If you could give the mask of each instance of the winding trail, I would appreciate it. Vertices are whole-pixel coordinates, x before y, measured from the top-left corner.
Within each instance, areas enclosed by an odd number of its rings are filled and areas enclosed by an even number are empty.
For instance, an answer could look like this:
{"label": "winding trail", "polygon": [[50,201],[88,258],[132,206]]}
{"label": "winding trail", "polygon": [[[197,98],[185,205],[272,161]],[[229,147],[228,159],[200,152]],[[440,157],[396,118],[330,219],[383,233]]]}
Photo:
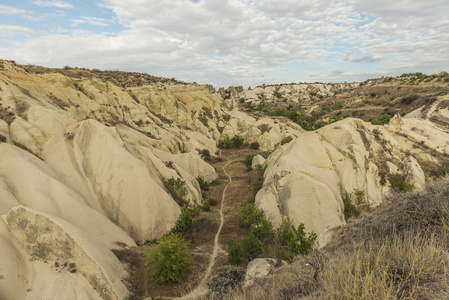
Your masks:
{"label": "winding trail", "polygon": [[208,280],[216,259],[218,252],[220,248],[218,242],[220,233],[222,229],[224,222],[223,208],[226,192],[227,189],[232,182],[232,177],[227,173],[225,168],[230,164],[236,161],[228,161],[222,168],[225,175],[228,177],[229,181],[225,187],[222,194],[221,204],[220,211],[220,224],[214,239],[214,246],[213,251],[210,258],[208,267],[202,279],[196,288],[188,294],[184,296],[177,298],[169,298],[172,299],[193,299],[206,294],[208,290],[206,283],[207,279]]}

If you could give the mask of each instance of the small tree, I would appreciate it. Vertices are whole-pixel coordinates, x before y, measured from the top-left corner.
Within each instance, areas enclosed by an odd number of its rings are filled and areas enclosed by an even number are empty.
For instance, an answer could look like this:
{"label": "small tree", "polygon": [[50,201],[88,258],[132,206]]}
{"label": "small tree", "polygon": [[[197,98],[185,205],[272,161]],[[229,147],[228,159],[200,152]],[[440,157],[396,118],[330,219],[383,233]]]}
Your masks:
{"label": "small tree", "polygon": [[194,224],[195,223],[194,218],[194,213],[192,208],[188,207],[183,207],[181,213],[178,218],[176,222],[174,227],[172,228],[171,233],[178,234],[184,236],[189,236],[192,240],[193,238]]}
{"label": "small tree", "polygon": [[174,199],[179,205],[183,206],[188,202],[185,198],[187,194],[187,189],[185,181],[179,178],[175,179],[172,177],[165,182],[166,187],[169,192]]}
{"label": "small tree", "polygon": [[149,247],[144,253],[145,263],[149,265],[150,269],[150,278],[154,281],[158,283],[175,282],[179,282],[185,278],[192,262],[191,255],[187,245],[180,235],[176,234],[169,234],[158,241],[156,245]]}

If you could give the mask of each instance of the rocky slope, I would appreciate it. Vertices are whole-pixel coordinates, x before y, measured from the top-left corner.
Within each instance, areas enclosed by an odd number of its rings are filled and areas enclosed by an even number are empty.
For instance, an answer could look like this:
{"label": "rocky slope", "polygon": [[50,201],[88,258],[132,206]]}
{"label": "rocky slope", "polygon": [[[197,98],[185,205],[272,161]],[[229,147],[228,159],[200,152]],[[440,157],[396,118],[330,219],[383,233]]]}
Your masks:
{"label": "rocky slope", "polygon": [[132,246],[139,242],[160,237],[171,229],[180,213],[180,207],[167,190],[165,183],[170,177],[186,181],[187,193],[186,199],[194,203],[202,203],[202,197],[196,177],[201,176],[209,182],[217,177],[215,170],[201,158],[199,151],[206,149],[213,153],[217,151],[216,142],[225,136],[241,135],[248,142],[259,142],[263,150],[273,150],[285,136],[298,136],[302,131],[298,125],[267,118],[257,120],[232,108],[233,103],[227,103],[209,87],[143,76],[136,85],[136,74],[128,76],[118,73],[108,80],[95,72],[70,70],[55,71],[37,67],[21,66],[1,60],[0,75],[0,229],[1,243],[0,298],[33,299],[57,295],[62,299],[122,299],[128,293],[121,281],[126,272],[109,249]]}
{"label": "rocky slope", "polygon": [[[438,163],[449,154],[448,113],[448,98],[443,95],[428,103],[415,102],[410,114],[404,118],[396,117],[387,126],[375,126],[357,119],[346,119],[312,132],[306,132],[298,125],[285,118],[246,114],[238,109],[238,97],[206,85],[190,84],[143,74],[75,69],[47,69],[35,66],[22,66],[0,60],[0,299],[29,299],[50,298],[67,299],[123,299],[128,292],[122,281],[127,272],[110,250],[134,246],[138,243],[160,237],[171,229],[180,214],[180,207],[168,190],[166,183],[171,178],[184,180],[187,188],[186,200],[200,204],[203,200],[196,177],[201,176],[209,181],[217,177],[216,171],[201,157],[205,149],[217,156],[217,142],[226,136],[241,135],[247,143],[259,142],[260,151],[275,151],[267,158],[264,185],[255,202],[275,224],[285,217],[306,225],[306,229],[320,233],[329,225],[344,224],[342,195],[345,191],[362,190],[371,204],[378,204],[390,189],[393,175],[397,172],[419,189],[435,169]],[[280,146],[285,137],[291,137],[293,142]],[[356,86],[342,85],[342,89]]]}
{"label": "rocky slope", "polygon": [[[257,195],[256,204],[278,225],[284,217],[291,218],[297,224],[302,223],[306,224],[306,229],[321,233],[329,226],[336,226],[344,224],[344,207],[342,199],[347,191],[350,195],[356,191],[363,192],[364,201],[368,201],[372,207],[382,202],[385,195],[389,195],[393,188],[400,188],[399,181],[413,185],[415,190],[421,190],[430,176],[435,175],[440,164],[449,158],[449,131],[447,126],[441,127],[427,120],[412,118],[402,118],[397,115],[388,125],[380,126],[349,118],[326,126],[316,131],[304,133],[297,139],[277,149],[267,160],[267,166],[263,188]],[[440,114],[446,114],[445,110],[440,110]],[[447,97],[443,101],[449,101]]]}

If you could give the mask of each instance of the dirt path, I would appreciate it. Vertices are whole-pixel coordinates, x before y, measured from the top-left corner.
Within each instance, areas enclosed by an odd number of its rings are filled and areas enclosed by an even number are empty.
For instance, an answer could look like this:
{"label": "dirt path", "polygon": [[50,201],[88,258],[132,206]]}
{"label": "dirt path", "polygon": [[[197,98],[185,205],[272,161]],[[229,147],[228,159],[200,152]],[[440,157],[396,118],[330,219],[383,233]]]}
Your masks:
{"label": "dirt path", "polygon": [[224,216],[223,212],[224,202],[226,194],[227,188],[231,185],[232,181],[232,177],[226,172],[226,167],[235,161],[228,161],[222,168],[225,175],[228,177],[229,181],[225,187],[222,194],[221,204],[220,211],[220,223],[219,227],[215,236],[214,243],[213,251],[211,255],[208,267],[202,279],[197,287],[191,292],[187,295],[177,298],[170,298],[173,299],[193,299],[206,294],[208,290],[206,282],[209,278],[210,274],[215,263],[218,252],[220,248],[219,243],[219,238],[224,222]]}

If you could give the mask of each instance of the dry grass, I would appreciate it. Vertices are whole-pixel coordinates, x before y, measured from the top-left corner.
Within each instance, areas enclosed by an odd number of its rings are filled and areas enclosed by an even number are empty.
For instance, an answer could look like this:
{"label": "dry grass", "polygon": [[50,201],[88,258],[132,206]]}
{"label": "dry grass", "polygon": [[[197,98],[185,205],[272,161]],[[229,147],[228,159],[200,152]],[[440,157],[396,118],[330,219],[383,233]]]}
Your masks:
{"label": "dry grass", "polygon": [[[321,253],[317,251],[307,257],[297,257],[292,264],[282,267],[267,278],[258,281],[253,286],[235,291],[221,298],[226,299],[325,299],[337,300],[356,299],[449,299],[449,256],[447,251],[449,243],[449,176],[429,186],[424,193],[417,194],[401,194],[395,195],[374,213],[367,215],[350,223],[335,233],[334,240]],[[216,295],[214,299],[221,299]]]}
{"label": "dry grass", "polygon": [[321,287],[322,293],[328,299],[431,299],[431,295],[435,293],[433,289],[433,283],[445,281],[448,270],[448,259],[444,244],[439,240],[432,238],[417,237],[410,232],[403,235],[398,235],[391,238],[386,238],[382,241],[375,241],[370,245],[349,253],[336,253],[331,262],[323,273]]}

